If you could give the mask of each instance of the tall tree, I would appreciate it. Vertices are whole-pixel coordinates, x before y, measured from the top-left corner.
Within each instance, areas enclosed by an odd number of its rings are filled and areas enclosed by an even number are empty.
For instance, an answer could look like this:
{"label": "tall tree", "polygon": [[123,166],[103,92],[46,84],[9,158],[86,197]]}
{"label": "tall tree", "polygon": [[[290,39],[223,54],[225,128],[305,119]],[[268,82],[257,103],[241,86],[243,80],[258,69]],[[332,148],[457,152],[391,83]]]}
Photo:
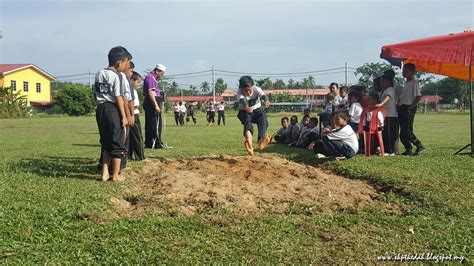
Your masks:
{"label": "tall tree", "polygon": [[220,78],[218,78],[215,83],[215,91],[216,95],[219,95],[223,93],[228,87],[228,86],[224,81],[224,79]]}
{"label": "tall tree", "polygon": [[294,89],[295,83],[293,79],[289,79],[287,83],[287,88],[290,89]]}
{"label": "tall tree", "polygon": [[256,82],[255,82],[257,86],[262,88],[263,89],[271,89],[273,85],[273,83],[268,76],[267,78],[256,80]]}
{"label": "tall tree", "polygon": [[204,94],[205,94],[209,93],[211,88],[210,89],[210,84],[206,81],[205,81],[201,83],[200,87],[203,93]]}
{"label": "tall tree", "polygon": [[286,86],[283,80],[279,79],[276,79],[274,83],[273,81],[273,89],[286,89]]}

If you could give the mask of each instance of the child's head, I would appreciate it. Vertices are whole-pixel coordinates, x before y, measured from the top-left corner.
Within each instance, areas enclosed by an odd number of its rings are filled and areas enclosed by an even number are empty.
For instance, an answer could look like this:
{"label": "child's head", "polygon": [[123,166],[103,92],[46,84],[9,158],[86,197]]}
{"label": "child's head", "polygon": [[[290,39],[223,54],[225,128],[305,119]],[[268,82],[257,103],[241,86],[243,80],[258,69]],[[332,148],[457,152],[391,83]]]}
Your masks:
{"label": "child's head", "polygon": [[224,105],[224,101],[221,101],[221,105]]}
{"label": "child's head", "polygon": [[367,103],[369,106],[373,106],[379,102],[379,95],[377,94],[370,94],[367,98]]}
{"label": "child's head", "polygon": [[373,82],[374,90],[378,92],[382,91],[381,82],[381,78],[382,78],[380,75],[378,78],[377,76],[374,80],[373,78]]}
{"label": "child's head", "polygon": [[132,56],[127,50],[127,49],[121,46],[116,46],[118,47],[114,47],[109,51],[108,56],[109,67],[113,67],[116,71],[121,72],[125,72],[129,67],[129,63],[132,58]]}
{"label": "child's head", "polygon": [[415,75],[416,68],[414,64],[410,63],[403,65],[403,69],[402,73],[403,77],[408,78],[413,78],[414,73]]}
{"label": "child's head", "polygon": [[361,93],[355,90],[352,90],[348,95],[348,100],[350,104],[352,104],[356,102],[359,102],[361,95]]}
{"label": "child's head", "polygon": [[366,87],[361,85],[351,85],[349,89],[349,93],[355,91],[355,92],[359,92],[361,96],[365,94],[366,90]]}
{"label": "child's head", "polygon": [[332,102],[334,99],[334,95],[332,93],[328,93],[328,95],[327,93],[325,97],[326,99],[326,103]]}
{"label": "child's head", "polygon": [[309,128],[313,128],[317,126],[318,124],[318,118],[316,117],[312,117],[309,119],[308,126]]}
{"label": "child's head", "polygon": [[135,66],[133,62],[131,61],[130,60],[129,67],[124,73],[125,74],[127,78],[131,79],[131,77],[133,74]]}
{"label": "child's head", "polygon": [[239,88],[241,91],[245,96],[249,96],[253,94],[253,89],[254,83],[253,79],[249,76],[242,76],[239,80]]}
{"label": "child's head", "polygon": [[296,115],[292,115],[294,116],[291,116],[290,121],[291,124],[294,125],[298,123],[298,117]]}
{"label": "child's head", "polygon": [[179,105],[179,106],[183,106],[181,105],[183,104],[180,100]]}
{"label": "child's head", "polygon": [[310,116],[309,115],[305,115],[304,117],[303,115],[302,123],[303,121],[303,125],[307,127],[310,119]]}
{"label": "child's head", "polygon": [[131,76],[130,79],[132,82],[133,89],[134,88],[138,88],[141,84],[142,79],[143,79],[141,75],[137,72],[133,71]]}
{"label": "child's head", "polygon": [[281,118],[281,124],[283,128],[287,128],[289,124],[289,120],[288,117],[285,117]]}
{"label": "child's head", "polygon": [[334,120],[336,127],[342,127],[348,124],[350,120],[350,116],[347,110],[340,110],[336,112],[335,113]]}
{"label": "child's head", "polygon": [[389,87],[393,87],[394,79],[394,75],[393,77],[391,73],[384,73],[381,78],[381,89],[384,90]]}
{"label": "child's head", "polygon": [[349,88],[344,86],[342,88],[341,86],[339,93],[340,97],[344,97],[343,98],[347,96],[349,92]]}
{"label": "child's head", "polygon": [[336,128],[335,117],[336,112],[331,112],[328,117],[328,119],[330,123],[330,127],[332,128]]}
{"label": "child's head", "polygon": [[305,116],[309,116],[310,117],[311,116],[311,112],[310,108],[305,108],[303,111],[303,115]]}
{"label": "child's head", "polygon": [[338,83],[332,82],[329,86],[330,91],[333,95],[337,95],[339,92],[339,87]]}

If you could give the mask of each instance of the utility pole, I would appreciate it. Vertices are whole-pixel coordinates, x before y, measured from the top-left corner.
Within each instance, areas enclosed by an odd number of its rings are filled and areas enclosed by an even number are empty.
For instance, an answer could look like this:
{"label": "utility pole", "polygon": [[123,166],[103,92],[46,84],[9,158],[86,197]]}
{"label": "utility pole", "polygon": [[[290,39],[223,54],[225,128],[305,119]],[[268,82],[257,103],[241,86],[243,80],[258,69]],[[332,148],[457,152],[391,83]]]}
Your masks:
{"label": "utility pole", "polygon": [[345,86],[347,87],[348,84],[347,79],[347,62],[345,62]]}
{"label": "utility pole", "polygon": [[91,75],[90,68],[88,73],[89,81],[89,86],[92,91],[92,86]]}
{"label": "utility pole", "polygon": [[213,96],[213,101],[215,104],[215,72],[214,65],[212,65],[212,80]]}

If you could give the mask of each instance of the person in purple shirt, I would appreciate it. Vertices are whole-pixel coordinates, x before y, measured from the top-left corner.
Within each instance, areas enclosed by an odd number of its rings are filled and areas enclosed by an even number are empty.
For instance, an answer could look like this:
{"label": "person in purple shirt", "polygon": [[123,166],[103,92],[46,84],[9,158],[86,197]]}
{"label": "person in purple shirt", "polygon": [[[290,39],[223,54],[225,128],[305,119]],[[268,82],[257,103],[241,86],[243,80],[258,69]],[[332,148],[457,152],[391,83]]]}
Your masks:
{"label": "person in purple shirt", "polygon": [[157,148],[155,149],[164,148],[161,140],[162,125],[161,105],[164,100],[164,94],[159,88],[157,80],[165,74],[166,68],[163,64],[158,64],[146,77],[144,81],[143,87],[143,91],[144,99],[143,106],[145,113],[145,148]]}

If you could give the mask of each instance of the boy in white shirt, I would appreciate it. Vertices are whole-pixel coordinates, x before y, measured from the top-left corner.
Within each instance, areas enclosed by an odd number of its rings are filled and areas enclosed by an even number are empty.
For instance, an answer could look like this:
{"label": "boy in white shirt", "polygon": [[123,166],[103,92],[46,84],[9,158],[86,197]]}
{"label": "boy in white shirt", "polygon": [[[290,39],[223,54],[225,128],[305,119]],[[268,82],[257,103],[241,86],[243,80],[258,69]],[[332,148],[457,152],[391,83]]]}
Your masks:
{"label": "boy in white shirt", "polygon": [[[256,123],[258,127],[258,136],[259,150],[263,150],[270,141],[270,137],[265,134],[268,127],[268,122],[266,114],[263,109],[263,107],[268,108],[270,105],[269,98],[262,89],[254,85],[253,79],[249,76],[242,76],[239,80],[239,89],[237,93],[237,98],[239,105],[239,111],[237,116],[244,127],[243,130],[243,134],[245,138],[244,146],[250,156],[254,155],[252,142],[253,134],[253,127],[252,123]],[[264,101],[264,106],[262,106],[261,99]]]}
{"label": "boy in white shirt", "polygon": [[317,158],[323,158],[327,156],[333,156],[337,159],[348,159],[353,157],[357,153],[359,145],[356,134],[352,128],[348,124],[350,117],[346,110],[343,110],[335,112],[333,124],[335,128],[331,129],[325,128],[322,133],[322,139],[312,142],[309,146],[310,149],[314,149]]}
{"label": "boy in white shirt", "polygon": [[179,105],[178,111],[179,117],[178,121],[179,119],[179,123],[182,127],[184,124],[184,119],[186,112],[186,108],[184,104],[180,100],[178,107]]}
{"label": "boy in white shirt", "polygon": [[398,137],[399,127],[398,114],[396,108],[396,104],[398,100],[396,96],[395,90],[393,87],[393,76],[389,74],[384,74],[381,78],[381,102],[375,105],[375,107],[385,107],[386,111],[386,117],[385,117],[383,134],[384,148],[387,155],[395,155],[395,147],[396,141]]}
{"label": "boy in white shirt", "polygon": [[137,89],[140,85],[143,79],[138,72],[133,71],[132,75],[130,79],[131,81],[131,86],[132,92],[134,96],[134,110],[133,112],[135,120],[134,126],[130,128],[129,146],[128,155],[128,159],[133,159],[133,154],[136,160],[141,160],[145,159],[144,152],[144,145],[142,133],[141,128],[140,116],[139,105],[139,100],[138,96]]}
{"label": "boy in white shirt", "polygon": [[399,101],[398,113],[400,125],[400,139],[406,150],[402,155],[413,155],[412,148],[412,143],[417,147],[414,154],[416,155],[422,153],[425,149],[418,138],[414,135],[413,128],[414,119],[417,109],[417,105],[421,99],[421,92],[416,80],[413,77],[415,73],[416,69],[414,64],[409,63],[403,66],[403,75],[407,80],[402,90]]}
{"label": "boy in white shirt", "polygon": [[221,120],[222,118],[223,126],[225,126],[225,105],[223,101],[221,102],[219,102],[221,103],[217,105],[218,113],[218,126],[220,126],[221,122]]}

